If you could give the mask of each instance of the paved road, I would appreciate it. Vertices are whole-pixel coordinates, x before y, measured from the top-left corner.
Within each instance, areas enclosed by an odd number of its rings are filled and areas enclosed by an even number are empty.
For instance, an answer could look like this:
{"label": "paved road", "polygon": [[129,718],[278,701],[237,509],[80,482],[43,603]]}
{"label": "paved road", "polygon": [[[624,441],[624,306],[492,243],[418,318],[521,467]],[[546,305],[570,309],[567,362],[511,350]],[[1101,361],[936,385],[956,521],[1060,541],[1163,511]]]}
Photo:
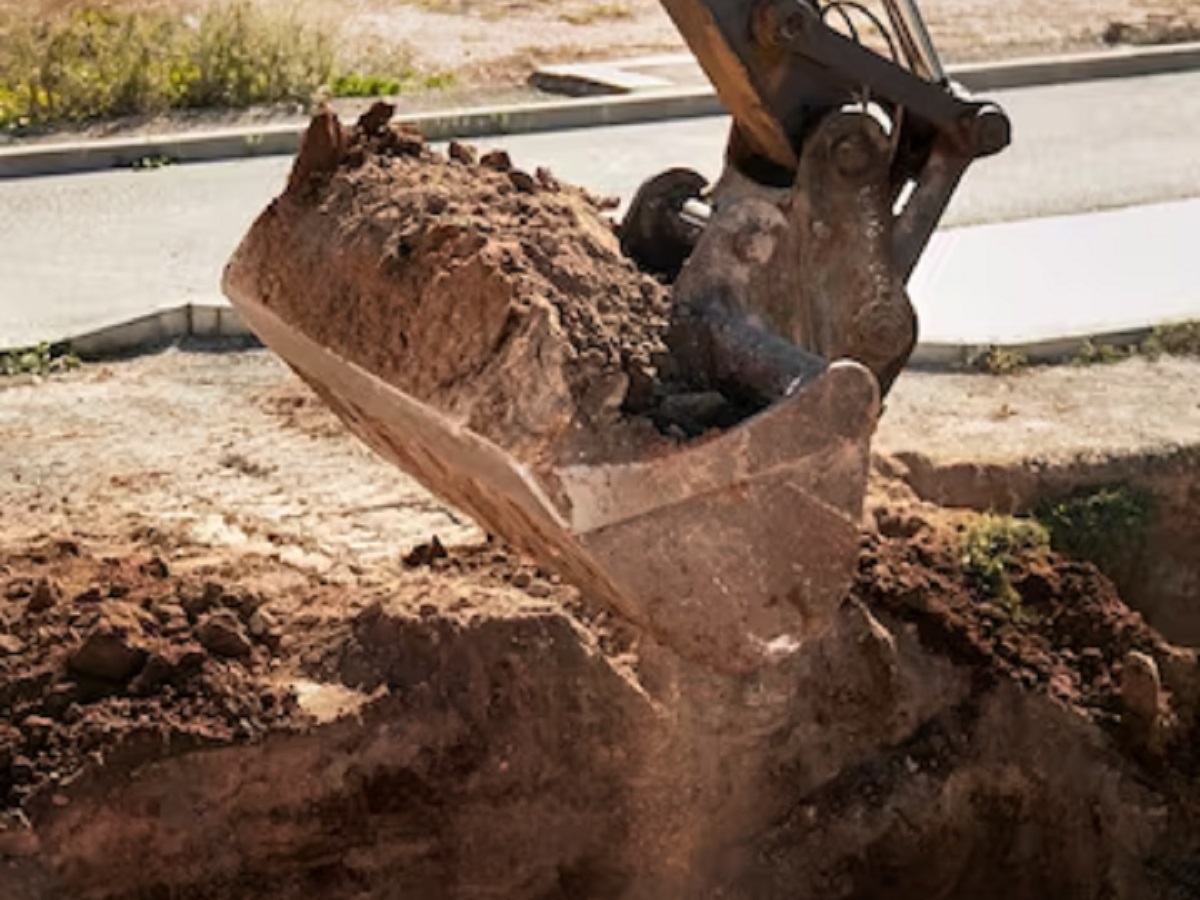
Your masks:
{"label": "paved road", "polygon": [[[289,161],[276,158],[175,167],[145,172],[121,171],[0,183],[0,241],[4,273],[0,286],[0,347],[65,336],[185,302],[217,302],[220,268],[256,213],[281,186]],[[960,230],[940,239],[913,285],[927,335],[943,340],[999,340],[1106,323],[1157,316],[1200,315],[1200,260],[1184,237],[1200,233],[1200,202],[1087,219],[1088,227],[1065,220]],[[946,225],[974,225],[1200,197],[1200,73],[1003,92],[997,95],[1014,119],[1018,142],[1004,156],[978,164],[954,203]],[[717,118],[515,137],[484,143],[505,145],[520,165],[548,165],[564,178],[627,197],[642,178],[670,165],[688,165],[714,175],[719,169],[725,122]],[[1089,317],[1092,291],[1097,258],[1106,299],[1099,314]],[[1032,322],[1020,318],[1036,312],[1043,318]]]}

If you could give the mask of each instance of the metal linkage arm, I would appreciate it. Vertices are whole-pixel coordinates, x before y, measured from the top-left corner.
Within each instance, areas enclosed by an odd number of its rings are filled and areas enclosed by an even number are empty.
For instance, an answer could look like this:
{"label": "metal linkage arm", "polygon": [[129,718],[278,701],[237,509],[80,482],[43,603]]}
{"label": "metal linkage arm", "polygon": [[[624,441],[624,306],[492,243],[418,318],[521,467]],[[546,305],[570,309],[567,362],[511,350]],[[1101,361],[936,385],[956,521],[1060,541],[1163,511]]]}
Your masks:
{"label": "metal linkage arm", "polygon": [[[846,105],[873,103],[882,108],[891,122],[895,152],[891,173],[893,197],[905,198],[895,224],[894,260],[897,270],[907,277],[922,253],[964,171],[974,159],[1001,151],[1011,140],[1010,121],[996,105],[967,99],[947,83],[925,27],[912,0],[885,0],[891,29],[858,3],[833,0],[661,0],[735,119],[728,162],[758,182],[786,186],[794,177],[805,142],[824,118]],[[828,13],[849,6],[871,17],[887,41],[889,59],[830,26]]]}

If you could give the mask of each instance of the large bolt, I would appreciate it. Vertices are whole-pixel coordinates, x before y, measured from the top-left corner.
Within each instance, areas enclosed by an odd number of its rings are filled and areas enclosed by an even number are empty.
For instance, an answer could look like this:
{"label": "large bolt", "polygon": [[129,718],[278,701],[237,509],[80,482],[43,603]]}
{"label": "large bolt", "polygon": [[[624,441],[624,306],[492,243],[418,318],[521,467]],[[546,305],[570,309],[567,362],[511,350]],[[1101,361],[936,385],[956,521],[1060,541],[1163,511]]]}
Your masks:
{"label": "large bolt", "polygon": [[1001,151],[1011,143],[1012,135],[1012,126],[1007,116],[998,107],[983,107],[974,118],[971,127],[971,135],[975,156],[980,157],[992,155]]}
{"label": "large bolt", "polygon": [[777,242],[775,232],[756,223],[752,223],[733,236],[732,248],[737,259],[742,262],[751,265],[761,266],[766,264],[774,253]]}
{"label": "large bolt", "polygon": [[832,149],[834,162],[839,172],[846,177],[857,178],[867,174],[877,161],[875,149],[868,137],[861,133],[852,133],[837,140]]}
{"label": "large bolt", "polygon": [[750,11],[750,29],[753,39],[761,46],[778,48],[787,46],[804,32],[810,22],[818,15],[809,0],[801,0],[800,4],[793,0],[760,0]]}

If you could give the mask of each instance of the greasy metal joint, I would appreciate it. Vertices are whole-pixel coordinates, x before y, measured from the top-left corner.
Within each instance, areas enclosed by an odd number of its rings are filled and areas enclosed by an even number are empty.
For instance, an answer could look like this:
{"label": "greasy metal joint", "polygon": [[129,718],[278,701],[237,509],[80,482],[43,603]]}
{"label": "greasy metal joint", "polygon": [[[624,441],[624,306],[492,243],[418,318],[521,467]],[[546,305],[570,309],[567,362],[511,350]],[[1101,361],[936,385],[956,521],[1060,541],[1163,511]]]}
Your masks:
{"label": "greasy metal joint", "polygon": [[811,6],[797,0],[758,0],[750,11],[750,31],[755,42],[762,47],[771,48],[779,48],[786,47],[802,35],[813,21],[819,20],[819,16]]}
{"label": "greasy metal joint", "polygon": [[1011,143],[1012,137],[1011,121],[1000,108],[992,104],[982,105],[976,112],[971,123],[972,145],[976,158],[993,155],[1003,150]]}
{"label": "greasy metal joint", "polygon": [[864,132],[850,133],[840,139],[832,146],[833,158],[839,172],[844,176],[850,178],[860,178],[870,172],[879,162],[878,154],[874,145]]}

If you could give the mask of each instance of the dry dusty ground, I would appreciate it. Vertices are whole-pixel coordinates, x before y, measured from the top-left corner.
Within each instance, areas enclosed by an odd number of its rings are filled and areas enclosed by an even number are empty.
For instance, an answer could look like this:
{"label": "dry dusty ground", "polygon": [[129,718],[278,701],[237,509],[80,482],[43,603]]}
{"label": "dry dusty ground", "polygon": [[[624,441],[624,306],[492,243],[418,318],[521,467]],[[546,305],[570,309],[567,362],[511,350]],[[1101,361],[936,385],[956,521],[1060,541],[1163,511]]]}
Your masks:
{"label": "dry dusty ground", "polygon": [[[337,29],[348,51],[353,54],[404,53],[420,71],[454,76],[444,88],[408,93],[400,101],[403,110],[537,102],[553,98],[526,83],[533,70],[544,64],[684,51],[682,41],[656,0],[529,0],[499,3],[476,0],[355,0],[349,3],[309,0],[298,6],[304,15]],[[923,5],[939,51],[948,62],[966,62],[1053,53],[1104,49],[1104,33],[1115,23],[1131,26],[1120,40],[1144,43],[1197,39],[1200,34],[1200,7],[1192,0],[1071,0],[1059,3],[1031,0],[1002,4],[974,0],[931,0]],[[130,133],[163,133],[199,128],[234,127],[303,120],[308,110],[280,106],[240,110],[194,110],[90,124],[19,138],[30,143],[63,140],[69,134],[84,138]],[[34,9],[41,17],[84,4],[82,0],[0,0],[0,22],[6,13]],[[170,6],[183,11],[200,5],[206,0],[112,0],[118,5]],[[349,112],[359,101],[335,101],[334,107]]]}
{"label": "dry dusty ground", "polygon": [[[681,43],[668,18],[655,0],[355,0],[349,3],[309,0],[298,7],[315,21],[336,23],[353,46],[363,49],[379,46],[408,45],[421,65],[436,71],[454,71],[466,85],[494,85],[497,81],[522,82],[536,64],[589,58],[630,56],[642,52],[681,49]],[[983,0],[927,0],[922,5],[939,49],[948,60],[960,62],[1103,47],[1102,35],[1114,23],[1148,27],[1141,39],[1194,39],[1200,28],[1200,10],[1192,0],[1021,0],[1011,3],[994,3]],[[116,5],[174,6],[186,11],[204,0],[116,0]],[[76,0],[39,0],[34,5],[44,14],[83,4]],[[30,7],[19,0],[0,0],[0,11]],[[268,4],[279,0],[254,0]]]}
{"label": "dry dusty ground", "polygon": [[[400,572],[402,555],[435,535],[447,544],[480,539],[474,525],[363,448],[273,355],[259,351],[214,353],[170,351],[129,361],[100,364],[38,384],[0,387],[0,463],[1,539],[12,546],[50,535],[72,534],[114,544],[155,533],[213,552],[260,553],[334,579]],[[1156,362],[1136,360],[1110,366],[1037,369],[1007,377],[906,372],[892,394],[874,446],[892,457],[947,467],[962,464],[1010,472],[1033,460],[1043,471],[1085,460],[1149,458],[1200,445],[1200,362],[1169,358]],[[982,505],[1005,506],[1004,498],[984,497]],[[978,500],[981,488],[963,502]]]}
{"label": "dry dusty ground", "polygon": [[[1032,372],[1009,378],[905,373],[880,433],[881,460],[857,580],[833,631],[777,670],[731,679],[692,667],[592,606],[560,580],[481,538],[471,525],[362,449],[278,360],[266,352],[171,351],[0,389],[0,706],[0,875],[11,900],[395,898],[691,898],[722,885],[727,897],[1000,898],[1185,898],[1200,887],[1192,752],[1200,693],[1195,564],[1200,362],[1178,360]],[[921,495],[972,504],[1113,475],[1145,479],[1176,503],[1163,546],[1180,598],[1142,612],[1178,630],[1168,644],[1093,566],[1034,552],[1012,568],[1021,606],[984,598],[962,573],[953,514],[920,503]],[[432,537],[474,546],[447,553]]]}

